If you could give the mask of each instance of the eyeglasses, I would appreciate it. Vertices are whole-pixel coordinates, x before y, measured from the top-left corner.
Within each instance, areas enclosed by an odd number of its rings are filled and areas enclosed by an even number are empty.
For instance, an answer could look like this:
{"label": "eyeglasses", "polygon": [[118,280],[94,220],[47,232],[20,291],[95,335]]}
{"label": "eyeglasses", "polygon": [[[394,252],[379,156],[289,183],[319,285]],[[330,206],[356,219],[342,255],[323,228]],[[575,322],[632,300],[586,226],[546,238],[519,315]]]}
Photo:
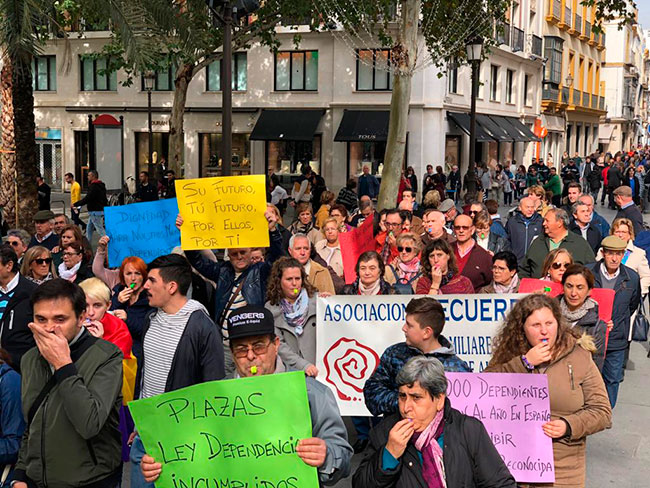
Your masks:
{"label": "eyeglasses", "polygon": [[32,261],[39,265],[47,264],[48,265],[52,263],[52,258],[37,258]]}
{"label": "eyeglasses", "polygon": [[468,230],[472,227],[470,226],[466,226],[454,225],[454,230]]}
{"label": "eyeglasses", "polygon": [[81,254],[80,252],[65,252],[64,251],[63,256],[69,257]]}
{"label": "eyeglasses", "polygon": [[471,210],[469,212],[470,215],[476,215],[478,212],[479,211]]}
{"label": "eyeglasses", "polygon": [[399,253],[404,252],[411,253],[413,250],[413,248],[411,247],[397,246],[397,249]]}
{"label": "eyeglasses", "polygon": [[250,346],[240,346],[233,349],[233,353],[235,357],[240,358],[246,358],[251,348],[254,354],[254,355],[258,356],[266,353],[268,349],[272,342],[269,342],[265,344],[256,343]]}
{"label": "eyeglasses", "polygon": [[397,223],[385,222],[384,226],[385,225],[387,227],[392,227],[390,228],[397,227],[398,227],[403,224],[399,223]]}
{"label": "eyeglasses", "polygon": [[551,266],[554,270],[558,270],[558,269],[562,268],[566,269],[570,263],[559,263],[555,262],[557,263],[552,263]]}
{"label": "eyeglasses", "polygon": [[10,245],[13,247],[18,247],[20,244],[20,242],[18,241],[9,241]]}

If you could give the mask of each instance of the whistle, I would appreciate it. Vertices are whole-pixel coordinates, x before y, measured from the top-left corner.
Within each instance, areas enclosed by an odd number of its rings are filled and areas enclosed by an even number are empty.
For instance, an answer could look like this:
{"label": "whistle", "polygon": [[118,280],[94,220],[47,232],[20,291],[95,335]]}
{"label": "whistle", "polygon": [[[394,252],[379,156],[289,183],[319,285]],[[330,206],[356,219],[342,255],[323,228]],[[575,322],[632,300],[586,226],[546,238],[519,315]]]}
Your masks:
{"label": "whistle", "polygon": [[134,289],[135,285],[135,283],[132,283],[129,285],[130,289]]}
{"label": "whistle", "polygon": [[255,375],[256,373],[257,375],[257,366],[252,366],[250,369],[251,374]]}

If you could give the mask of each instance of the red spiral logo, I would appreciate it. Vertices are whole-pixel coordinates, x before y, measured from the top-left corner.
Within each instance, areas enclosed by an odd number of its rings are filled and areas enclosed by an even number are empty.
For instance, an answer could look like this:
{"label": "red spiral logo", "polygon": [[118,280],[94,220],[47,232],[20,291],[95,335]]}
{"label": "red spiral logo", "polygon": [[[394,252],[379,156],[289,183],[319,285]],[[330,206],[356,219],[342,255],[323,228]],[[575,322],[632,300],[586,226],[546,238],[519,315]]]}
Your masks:
{"label": "red spiral logo", "polygon": [[363,401],[363,387],[367,378],[373,373],[379,363],[379,357],[374,350],[353,339],[342,337],[329,348],[325,355],[324,360],[327,374],[326,381],[334,386],[340,399],[346,401]]}

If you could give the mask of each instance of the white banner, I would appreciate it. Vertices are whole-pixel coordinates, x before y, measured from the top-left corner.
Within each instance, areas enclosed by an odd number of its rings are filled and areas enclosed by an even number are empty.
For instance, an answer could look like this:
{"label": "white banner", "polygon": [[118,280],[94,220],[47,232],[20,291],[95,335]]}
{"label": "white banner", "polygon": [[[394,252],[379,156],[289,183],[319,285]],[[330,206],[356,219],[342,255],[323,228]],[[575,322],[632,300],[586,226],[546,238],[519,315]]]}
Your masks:
{"label": "white banner", "polygon": [[[370,412],[366,409],[363,394],[364,384],[377,367],[382,354],[387,347],[405,340],[402,328],[405,322],[405,308],[414,295],[366,296],[347,296],[338,295],[325,298],[318,297],[317,312],[317,365],[319,372],[318,380],[330,387],[336,398],[342,415],[369,416]],[[514,294],[500,295],[475,294],[471,295],[443,295],[436,298],[444,307],[446,320],[442,334],[453,344],[456,354],[476,372],[482,371],[487,365],[492,354],[491,341],[498,331],[504,316],[522,295]]]}

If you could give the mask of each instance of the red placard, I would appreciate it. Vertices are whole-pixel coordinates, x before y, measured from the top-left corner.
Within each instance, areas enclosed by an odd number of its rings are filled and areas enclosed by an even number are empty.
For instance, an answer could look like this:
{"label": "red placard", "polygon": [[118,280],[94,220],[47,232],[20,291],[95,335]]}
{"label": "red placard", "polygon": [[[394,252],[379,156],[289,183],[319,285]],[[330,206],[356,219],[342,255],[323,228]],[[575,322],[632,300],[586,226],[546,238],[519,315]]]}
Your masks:
{"label": "red placard", "polygon": [[339,234],[339,241],[340,245],[344,270],[344,276],[346,284],[350,284],[354,282],[356,278],[356,266],[358,258],[363,252],[375,250],[375,243],[373,233],[374,213],[364,220],[361,226],[348,232]]}

